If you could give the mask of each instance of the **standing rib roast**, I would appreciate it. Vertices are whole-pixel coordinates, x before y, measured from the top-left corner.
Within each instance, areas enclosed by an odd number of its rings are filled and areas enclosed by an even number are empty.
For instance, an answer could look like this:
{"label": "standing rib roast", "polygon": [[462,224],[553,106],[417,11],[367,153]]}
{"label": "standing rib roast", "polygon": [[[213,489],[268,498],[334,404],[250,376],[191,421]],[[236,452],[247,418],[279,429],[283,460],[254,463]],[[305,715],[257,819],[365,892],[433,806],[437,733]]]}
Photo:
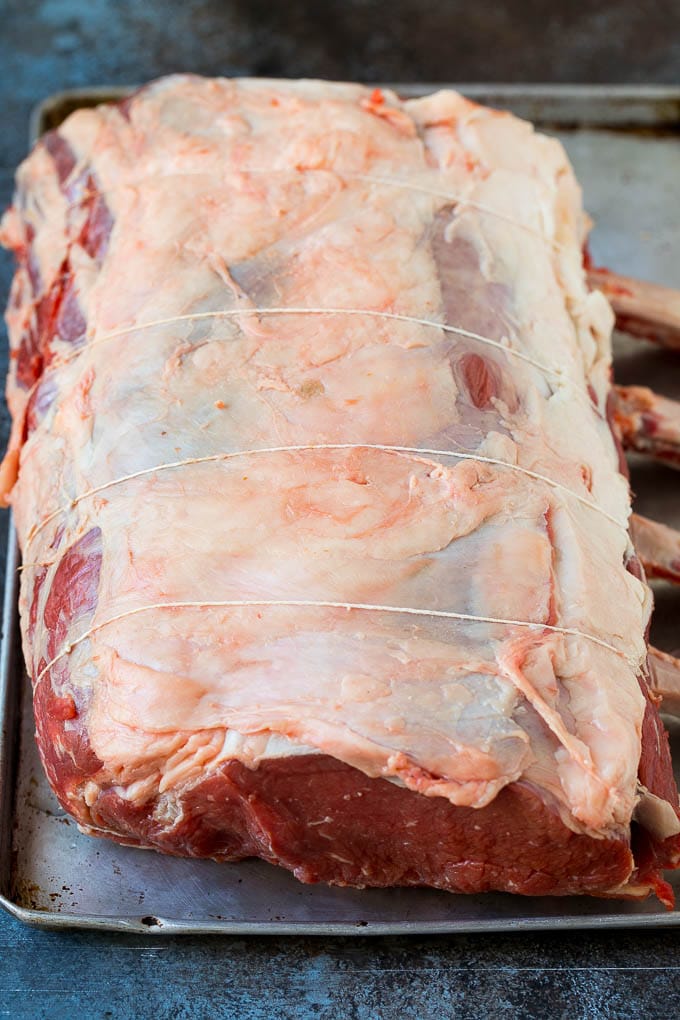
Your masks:
{"label": "standing rib roast", "polygon": [[646,637],[652,599],[629,535],[630,494],[609,420],[612,311],[602,294],[588,289],[582,254],[587,228],[578,187],[561,146],[510,115],[479,107],[450,90],[407,102],[390,92],[337,83],[211,80],[179,75],[153,83],[119,104],[79,111],[41,140],[19,171],[15,203],[4,218],[2,238],[18,257],[8,314],[12,353],[8,397],[15,425],[1,477],[22,547],[21,622],[42,760],[58,799],[86,832],[174,854],[232,860],[254,855],[291,869],[301,880],[359,886],[426,885],[452,890],[672,896],[659,871],[678,863],[680,822],[667,740],[649,684]]}

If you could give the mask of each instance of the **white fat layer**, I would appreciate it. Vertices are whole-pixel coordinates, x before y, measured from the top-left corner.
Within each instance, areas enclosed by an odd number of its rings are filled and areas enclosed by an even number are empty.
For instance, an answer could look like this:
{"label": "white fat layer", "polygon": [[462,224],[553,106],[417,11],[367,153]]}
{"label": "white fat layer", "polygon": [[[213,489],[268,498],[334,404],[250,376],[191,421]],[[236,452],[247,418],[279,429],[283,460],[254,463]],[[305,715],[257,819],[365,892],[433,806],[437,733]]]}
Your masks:
{"label": "white fat layer", "polygon": [[[103,564],[95,614],[70,626],[67,641],[94,627],[52,670],[52,682],[86,690],[84,726],[107,775],[140,802],[152,790],[170,798],[230,757],[255,765],[264,758],[319,752],[451,803],[481,807],[513,780],[530,781],[575,829],[599,834],[626,829],[634,808],[644,702],[637,682],[650,606],[648,590],[625,569],[629,496],[604,412],[609,384],[611,312],[603,297],[588,293],[580,255],[586,229],[578,187],[561,146],[515,118],[478,107],[450,91],[407,102],[360,87],[307,82],[209,81],[181,75],[151,85],[132,101],[125,117],[115,107],[76,112],[60,129],[77,162],[62,189],[45,148],[38,146],[18,174],[24,208],[5,219],[4,238],[14,245],[30,225],[34,255],[47,288],[68,250],[75,291],[93,341],[79,354],[57,338],[53,348],[68,361],[44,379],[57,393],[24,448],[13,500],[21,541],[49,511],[58,511],[30,543],[30,562],[47,564],[31,640],[26,635],[36,567],[22,574],[24,643],[35,672],[49,658],[43,610],[62,551],[96,526],[102,530]],[[156,609],[110,623],[118,614],[149,605],[233,599],[360,603],[431,609],[536,624],[533,630],[499,624],[308,607]],[[101,264],[80,243],[87,206],[68,207],[63,190],[81,187],[87,173],[104,197],[114,224]],[[559,487],[502,466],[365,449],[320,449],[247,457],[251,449],[314,444],[377,444],[458,451],[495,458],[553,480]],[[69,504],[87,490],[159,464],[245,450],[244,457],[154,472]],[[403,315],[258,315],[253,309],[346,308]],[[8,319],[15,349],[32,306],[21,293]],[[26,393],[12,382],[8,397],[18,421]],[[541,623],[571,629],[581,638],[542,630]]]}

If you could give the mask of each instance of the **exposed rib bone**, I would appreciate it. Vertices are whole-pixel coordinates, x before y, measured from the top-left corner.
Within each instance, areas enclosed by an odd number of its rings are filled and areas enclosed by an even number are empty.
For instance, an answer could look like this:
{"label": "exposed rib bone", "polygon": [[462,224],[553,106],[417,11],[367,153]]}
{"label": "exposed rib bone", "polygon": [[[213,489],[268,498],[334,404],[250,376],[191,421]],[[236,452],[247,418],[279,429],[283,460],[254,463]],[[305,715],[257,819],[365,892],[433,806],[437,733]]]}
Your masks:
{"label": "exposed rib bone", "polygon": [[680,291],[621,275],[604,268],[589,268],[588,275],[591,288],[603,291],[615,311],[617,328],[630,334],[651,340],[666,347],[680,349]]}
{"label": "exposed rib bone", "polygon": [[661,578],[680,583],[680,532],[672,528],[638,514],[633,514],[630,521],[631,535],[637,554],[643,565],[648,578]]}
{"label": "exposed rib bone", "polygon": [[638,386],[614,386],[613,391],[613,419],[625,448],[650,455],[676,468],[680,468],[680,402],[658,395],[646,387]]}
{"label": "exposed rib bone", "polygon": [[662,696],[661,711],[667,714],[680,717],[680,660],[651,646],[650,645],[648,659],[652,691]]}

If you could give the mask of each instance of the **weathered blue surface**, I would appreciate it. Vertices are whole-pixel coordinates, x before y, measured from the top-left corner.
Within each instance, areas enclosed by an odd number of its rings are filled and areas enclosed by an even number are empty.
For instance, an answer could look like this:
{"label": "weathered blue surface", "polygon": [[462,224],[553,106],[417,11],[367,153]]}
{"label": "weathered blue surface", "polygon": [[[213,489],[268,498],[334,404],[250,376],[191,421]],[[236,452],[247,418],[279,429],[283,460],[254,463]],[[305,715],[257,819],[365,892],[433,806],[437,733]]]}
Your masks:
{"label": "weathered blue surface", "polygon": [[[150,1017],[160,1020],[191,1018],[393,1020],[496,1017],[607,1019],[680,1017],[680,942],[677,931],[450,937],[419,939],[152,938],[35,932],[0,914],[0,1016],[19,1020]],[[0,0],[0,85],[2,105],[0,140],[0,205],[10,200],[12,170],[26,150],[27,116],[32,104],[51,92],[79,85],[137,82],[178,69],[211,74],[311,75],[372,80],[618,81],[677,82],[680,66],[680,5],[670,0],[645,5],[627,0],[491,4],[435,0],[329,0],[325,2],[241,0]],[[0,303],[4,303],[9,281],[9,259],[0,255]],[[0,446],[6,441],[7,415],[0,415]],[[0,376],[6,368],[6,347],[0,337]]]}
{"label": "weathered blue surface", "polygon": [[676,1019],[680,1014],[680,974],[677,933],[630,935],[624,932],[583,935],[468,936],[415,939],[307,939],[181,938],[154,940],[135,937],[35,932],[6,921],[0,935],[0,1017],[58,1020],[151,1017],[160,1020],[233,1017],[242,1020],[339,1020],[432,1020],[529,1017],[574,1020],[628,1020],[639,1017]]}

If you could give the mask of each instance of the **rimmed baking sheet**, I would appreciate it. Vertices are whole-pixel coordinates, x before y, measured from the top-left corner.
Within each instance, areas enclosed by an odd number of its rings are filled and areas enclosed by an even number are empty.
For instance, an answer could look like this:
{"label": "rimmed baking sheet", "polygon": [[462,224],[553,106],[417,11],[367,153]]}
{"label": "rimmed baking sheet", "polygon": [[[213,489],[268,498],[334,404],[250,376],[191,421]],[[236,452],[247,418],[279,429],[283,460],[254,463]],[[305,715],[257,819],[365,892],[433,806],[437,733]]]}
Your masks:
{"label": "rimmed baking sheet", "polygon": [[[680,925],[680,908],[668,913],[654,900],[638,903],[579,898],[525,898],[506,895],[461,896],[427,890],[347,890],[301,885],[285,871],[256,861],[228,864],[171,858],[83,836],[60,809],[44,778],[35,747],[29,685],[22,666],[17,623],[18,556],[14,533],[10,531],[0,667],[0,904],[23,921],[49,927],[75,927],[154,932],[221,933],[401,934],[542,929],[602,928]],[[596,261],[628,274],[680,287],[680,89],[659,87],[509,86],[456,86],[473,98],[517,112],[558,135],[565,144],[584,189],[586,206],[597,222],[591,244]],[[680,357],[619,336],[616,349],[617,380],[648,384],[672,396],[680,397]],[[680,475],[639,458],[632,465],[637,510],[680,527]],[[122,96],[125,91],[103,87],[52,96],[35,110],[31,123],[32,138],[57,125],[75,108]],[[656,645],[670,651],[680,648],[680,589],[659,584],[652,636]],[[680,763],[680,723],[669,723],[676,766]],[[441,86],[396,86],[401,93],[420,94]],[[680,873],[672,879],[680,902]]]}

